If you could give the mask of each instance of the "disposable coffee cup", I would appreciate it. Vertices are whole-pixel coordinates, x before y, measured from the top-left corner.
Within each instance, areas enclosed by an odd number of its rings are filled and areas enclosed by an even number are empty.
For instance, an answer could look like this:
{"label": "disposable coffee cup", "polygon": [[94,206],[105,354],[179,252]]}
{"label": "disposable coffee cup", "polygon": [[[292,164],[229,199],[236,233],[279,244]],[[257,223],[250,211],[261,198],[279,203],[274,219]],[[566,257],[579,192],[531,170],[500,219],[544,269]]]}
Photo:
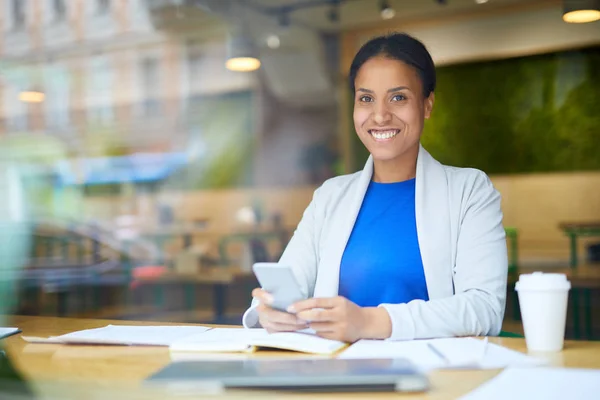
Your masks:
{"label": "disposable coffee cup", "polygon": [[568,300],[568,295],[571,285],[565,274],[535,272],[531,274],[523,274],[519,276],[519,280],[516,284],[515,289],[518,293],[519,302],[527,347],[529,352],[555,352],[563,350]]}

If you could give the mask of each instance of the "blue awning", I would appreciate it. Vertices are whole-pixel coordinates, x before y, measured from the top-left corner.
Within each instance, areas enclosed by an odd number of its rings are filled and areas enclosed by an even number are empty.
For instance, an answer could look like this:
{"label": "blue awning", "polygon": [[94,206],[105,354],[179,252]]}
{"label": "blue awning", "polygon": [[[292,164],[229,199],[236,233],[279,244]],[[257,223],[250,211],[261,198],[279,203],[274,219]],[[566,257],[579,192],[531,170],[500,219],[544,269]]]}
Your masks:
{"label": "blue awning", "polygon": [[60,161],[57,166],[58,178],[58,183],[62,185],[83,185],[106,184],[154,182],[165,179],[182,166],[187,164],[188,159],[186,153],[138,153],[130,155],[115,157],[89,158],[78,161],[68,160]]}

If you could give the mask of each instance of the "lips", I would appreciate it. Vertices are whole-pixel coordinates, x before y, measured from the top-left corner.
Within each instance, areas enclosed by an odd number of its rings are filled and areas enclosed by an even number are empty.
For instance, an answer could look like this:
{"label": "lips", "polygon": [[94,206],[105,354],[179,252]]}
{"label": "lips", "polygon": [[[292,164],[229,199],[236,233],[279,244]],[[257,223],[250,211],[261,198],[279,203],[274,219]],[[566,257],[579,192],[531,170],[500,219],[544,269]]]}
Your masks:
{"label": "lips", "polygon": [[400,131],[401,130],[395,129],[386,129],[384,130],[372,129],[367,132],[377,141],[388,141],[393,139]]}

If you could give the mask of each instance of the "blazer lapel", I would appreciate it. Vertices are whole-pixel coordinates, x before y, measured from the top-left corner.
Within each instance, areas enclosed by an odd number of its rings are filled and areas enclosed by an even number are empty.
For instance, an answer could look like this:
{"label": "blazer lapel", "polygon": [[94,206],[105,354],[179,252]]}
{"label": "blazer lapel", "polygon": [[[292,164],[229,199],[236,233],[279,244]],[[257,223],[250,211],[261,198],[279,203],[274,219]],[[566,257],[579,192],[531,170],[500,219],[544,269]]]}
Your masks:
{"label": "blazer lapel", "polygon": [[315,297],[332,297],[338,295],[340,266],[344,251],[351,234],[367,190],[372,177],[373,169],[373,163],[372,156],[369,156],[364,168],[341,195],[335,206],[336,210],[329,224],[334,227],[328,236],[329,241],[319,263],[318,274],[314,294]]}
{"label": "blazer lapel", "polygon": [[418,239],[429,296],[432,299],[447,297],[453,295],[452,274],[451,234],[449,204],[449,191],[447,178],[443,166],[430,155],[421,145],[417,161],[415,207]]}

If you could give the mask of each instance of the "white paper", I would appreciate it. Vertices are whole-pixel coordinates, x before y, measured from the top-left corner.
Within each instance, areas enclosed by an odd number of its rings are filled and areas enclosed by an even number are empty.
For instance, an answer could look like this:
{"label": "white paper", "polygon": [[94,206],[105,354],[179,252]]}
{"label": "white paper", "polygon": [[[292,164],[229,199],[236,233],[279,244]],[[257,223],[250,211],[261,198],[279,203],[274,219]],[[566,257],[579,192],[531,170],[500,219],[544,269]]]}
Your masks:
{"label": "white paper", "polygon": [[340,354],[339,358],[351,359],[368,358],[406,358],[419,368],[423,370],[451,368],[495,369],[510,366],[536,366],[545,363],[545,361],[490,343],[485,340],[470,338],[444,338],[444,339],[400,341],[363,340],[354,344]]}
{"label": "white paper", "polygon": [[0,327],[0,339],[11,335],[19,331],[19,329],[15,327]]}
{"label": "white paper", "polygon": [[482,340],[471,338],[449,338],[432,340],[432,344],[448,358],[452,361],[450,367],[472,367],[482,369],[497,369],[509,367],[528,367],[546,364],[546,360],[536,358],[508,348],[491,343],[486,343],[485,347]]}
{"label": "white paper", "polygon": [[60,336],[51,337],[46,339],[42,338],[23,336],[23,339],[32,343],[61,343],[84,344],[104,344],[127,345],[141,345],[168,346],[175,342],[183,339],[192,335],[207,331],[211,328],[199,326],[138,326],[116,325],[109,325],[105,327],[78,331]]}
{"label": "white paper", "polygon": [[443,360],[441,359],[427,347],[427,341],[422,340],[406,341],[361,340],[352,345],[341,353],[337,358],[346,359],[389,358],[405,358],[413,363],[417,368],[428,370],[428,369],[441,368],[444,364]]}
{"label": "white paper", "polygon": [[519,400],[542,399],[546,400],[571,399],[596,399],[600,397],[600,370],[584,369],[544,368],[510,368],[505,370],[497,376],[461,398],[459,400]]}
{"label": "white paper", "polygon": [[269,347],[316,354],[331,354],[345,346],[343,342],[325,339],[309,333],[287,332],[274,333],[270,334],[264,329],[215,328],[209,331],[195,335],[174,343],[169,347],[173,351],[223,352],[232,352],[247,351],[253,346]]}

